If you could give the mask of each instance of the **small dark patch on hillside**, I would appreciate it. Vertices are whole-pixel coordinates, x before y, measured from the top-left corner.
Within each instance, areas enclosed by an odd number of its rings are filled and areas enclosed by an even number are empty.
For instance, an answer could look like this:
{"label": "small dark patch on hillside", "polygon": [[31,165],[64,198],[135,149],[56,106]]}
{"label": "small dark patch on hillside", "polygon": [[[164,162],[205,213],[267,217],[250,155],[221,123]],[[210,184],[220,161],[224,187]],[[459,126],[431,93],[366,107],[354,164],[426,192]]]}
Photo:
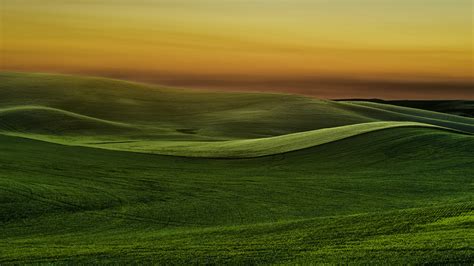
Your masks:
{"label": "small dark patch on hillside", "polygon": [[188,134],[197,134],[197,130],[196,129],[188,128],[182,128],[180,129],[176,129],[176,131],[181,133]]}

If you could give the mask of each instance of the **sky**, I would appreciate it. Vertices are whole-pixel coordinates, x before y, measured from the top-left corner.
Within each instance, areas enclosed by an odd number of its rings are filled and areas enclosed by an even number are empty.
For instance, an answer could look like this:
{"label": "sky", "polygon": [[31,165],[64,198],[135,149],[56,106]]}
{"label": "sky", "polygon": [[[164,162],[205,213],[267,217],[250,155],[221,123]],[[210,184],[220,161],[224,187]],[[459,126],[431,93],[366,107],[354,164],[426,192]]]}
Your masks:
{"label": "sky", "polygon": [[178,86],[230,90],[259,90],[301,93],[323,98],[474,98],[473,81],[473,0],[152,0],[0,0],[0,70],[72,73],[119,78]]}

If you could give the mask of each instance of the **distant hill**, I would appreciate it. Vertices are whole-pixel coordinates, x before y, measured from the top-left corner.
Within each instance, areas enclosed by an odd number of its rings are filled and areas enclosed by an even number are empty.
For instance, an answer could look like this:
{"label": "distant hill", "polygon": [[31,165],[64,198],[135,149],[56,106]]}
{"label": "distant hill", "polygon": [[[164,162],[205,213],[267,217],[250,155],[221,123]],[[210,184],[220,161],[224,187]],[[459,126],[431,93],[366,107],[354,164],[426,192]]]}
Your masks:
{"label": "distant hill", "polygon": [[[205,148],[205,142],[229,141],[271,137],[330,128],[377,122],[413,122],[467,132],[474,133],[474,119],[418,109],[358,101],[339,101],[319,100],[308,97],[286,94],[250,93],[235,93],[178,89],[103,78],[48,74],[26,73],[0,73],[0,133],[31,138],[59,143],[144,152],[192,155],[188,152],[200,146],[201,154],[216,154]],[[219,145],[209,143],[208,147]],[[339,138],[335,134],[331,139]],[[273,141],[272,147],[278,147]]]}
{"label": "distant hill", "polygon": [[456,115],[468,117],[474,117],[474,101],[470,100],[392,100],[370,99],[342,99],[337,101],[365,101],[378,103],[395,105],[432,111],[439,112]]}

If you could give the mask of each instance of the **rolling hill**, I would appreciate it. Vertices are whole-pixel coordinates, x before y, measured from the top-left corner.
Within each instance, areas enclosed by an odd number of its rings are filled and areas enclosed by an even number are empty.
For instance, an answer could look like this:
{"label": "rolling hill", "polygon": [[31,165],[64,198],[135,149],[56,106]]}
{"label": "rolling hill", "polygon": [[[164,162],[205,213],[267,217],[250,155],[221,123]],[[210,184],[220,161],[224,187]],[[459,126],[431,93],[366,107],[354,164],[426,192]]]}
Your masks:
{"label": "rolling hill", "polygon": [[[357,101],[366,101],[379,103],[384,104],[388,104],[407,107],[421,109],[450,114],[468,117],[474,117],[474,100],[392,100],[370,99],[357,99]],[[348,99],[354,102],[354,99]]]}
{"label": "rolling hill", "polygon": [[[474,133],[474,119],[416,109],[388,105],[346,101],[342,102],[319,100],[301,96],[281,94],[198,91],[162,87],[110,79],[47,74],[17,73],[0,72],[0,115],[8,113],[9,117],[2,122],[0,130],[38,138],[38,133],[44,133],[42,137],[52,137],[59,138],[76,135],[81,136],[90,135],[102,142],[120,142],[131,139],[143,141],[160,140],[233,140],[269,137],[319,129],[373,122],[390,121],[424,123]],[[63,119],[65,115],[73,118],[55,128],[47,125],[44,120],[53,121]],[[39,128],[29,128],[16,123],[37,124]],[[28,115],[26,122],[24,117],[33,107],[35,116]],[[49,127],[46,131],[39,127]],[[38,108],[45,108],[40,113]]]}
{"label": "rolling hill", "polygon": [[353,101],[335,102],[282,94],[212,92],[169,88],[107,79],[34,73],[1,73],[0,78],[0,264],[137,263],[172,264],[275,264],[360,263],[367,264],[446,263],[459,264],[472,262],[473,217],[472,184],[474,173],[474,119],[405,107]]}

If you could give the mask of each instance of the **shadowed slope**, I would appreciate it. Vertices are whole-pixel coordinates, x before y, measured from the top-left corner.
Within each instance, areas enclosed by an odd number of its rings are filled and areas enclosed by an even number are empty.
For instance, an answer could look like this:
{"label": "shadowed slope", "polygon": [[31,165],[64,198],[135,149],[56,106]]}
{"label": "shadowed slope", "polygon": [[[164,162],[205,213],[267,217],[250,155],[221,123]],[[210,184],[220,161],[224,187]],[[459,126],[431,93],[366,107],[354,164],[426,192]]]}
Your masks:
{"label": "shadowed slope", "polygon": [[111,134],[111,135],[129,132],[129,133],[138,131],[135,127],[127,124],[99,119],[53,108],[37,106],[20,106],[9,108],[0,108],[0,132],[21,133],[32,133],[48,135],[81,135]]}
{"label": "shadowed slope", "polygon": [[345,104],[344,109],[353,111],[371,118],[376,119],[398,121],[414,121],[424,123],[437,125],[470,132],[474,134],[474,119],[470,118],[424,110],[406,107],[369,102],[357,101],[346,101]]}
{"label": "shadowed slope", "polygon": [[350,100],[350,99],[346,101],[360,101],[371,102],[401,106],[432,111],[467,117],[474,118],[474,101],[470,100],[391,100],[369,99],[356,99]]}

